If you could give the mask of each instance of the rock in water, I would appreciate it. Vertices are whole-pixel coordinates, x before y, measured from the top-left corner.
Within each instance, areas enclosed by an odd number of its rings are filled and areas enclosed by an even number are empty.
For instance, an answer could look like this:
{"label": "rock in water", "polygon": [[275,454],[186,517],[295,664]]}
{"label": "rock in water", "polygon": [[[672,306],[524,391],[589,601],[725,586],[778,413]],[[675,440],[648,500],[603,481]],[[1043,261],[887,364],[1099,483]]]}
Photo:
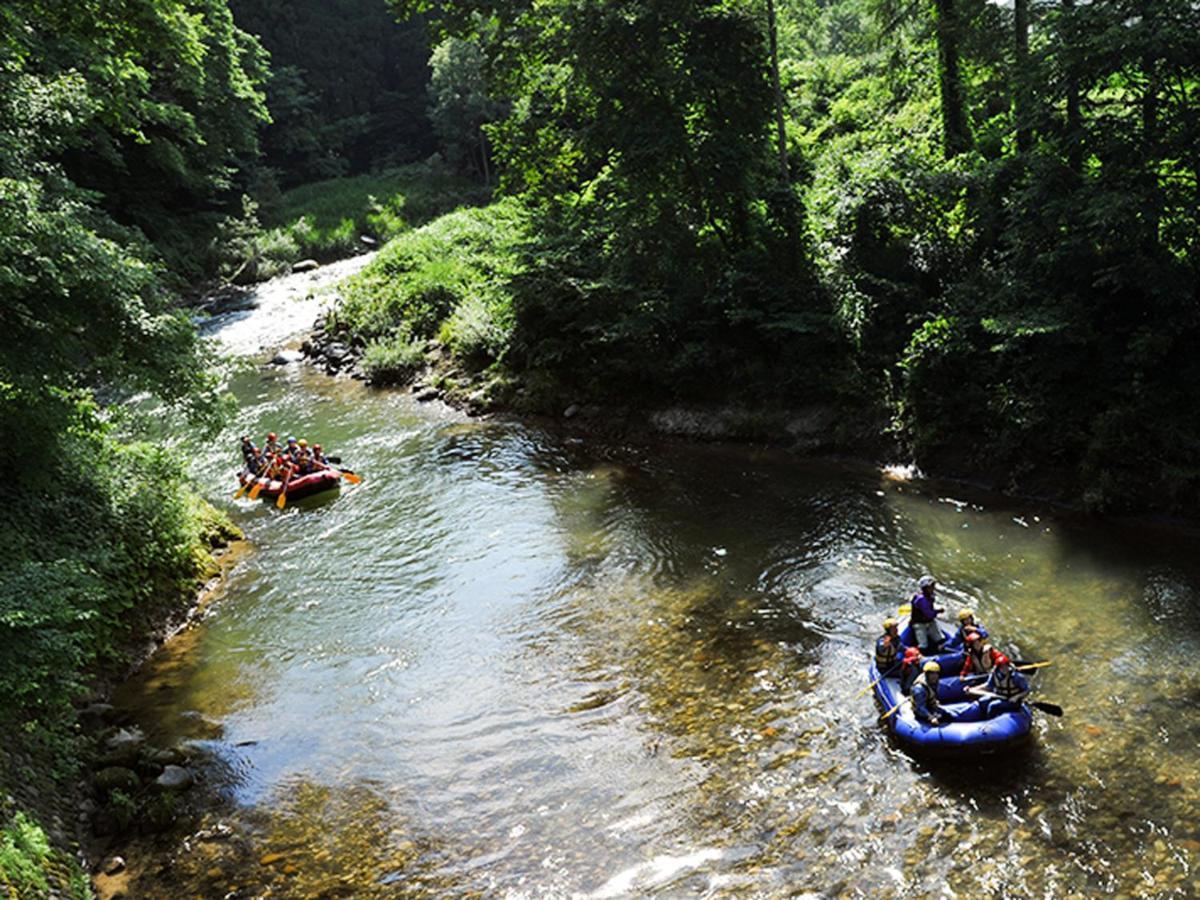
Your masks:
{"label": "rock in water", "polygon": [[126,868],[126,863],[122,856],[113,856],[108,858],[102,863],[101,869],[105,875],[114,875],[119,873]]}
{"label": "rock in water", "polygon": [[154,783],[157,788],[169,791],[178,791],[185,790],[193,784],[193,777],[189,770],[175,765],[168,765]]}
{"label": "rock in water", "polygon": [[319,267],[319,263],[313,259],[304,259],[293,264],[292,269],[293,273],[301,273],[314,270]]}
{"label": "rock in water", "polygon": [[300,362],[304,358],[304,354],[300,350],[290,349],[286,349],[277,353],[271,360],[271,365],[284,366]]}
{"label": "rock in water", "polygon": [[421,390],[414,395],[416,400],[423,403],[432,401],[437,399],[441,396],[441,392],[435,387],[430,386]]}
{"label": "rock in water", "polygon": [[579,414],[580,408],[578,404],[572,404],[563,411],[563,419],[569,419],[573,418]]}

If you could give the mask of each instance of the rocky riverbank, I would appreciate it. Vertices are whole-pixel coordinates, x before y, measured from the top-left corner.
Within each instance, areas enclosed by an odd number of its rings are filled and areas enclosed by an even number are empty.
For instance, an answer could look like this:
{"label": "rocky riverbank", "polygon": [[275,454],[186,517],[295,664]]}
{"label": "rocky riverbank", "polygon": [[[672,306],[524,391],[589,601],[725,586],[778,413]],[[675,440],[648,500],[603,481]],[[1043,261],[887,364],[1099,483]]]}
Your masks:
{"label": "rocky riverbank", "polygon": [[886,422],[880,415],[861,410],[845,411],[824,403],[790,406],[768,403],[759,406],[745,403],[640,406],[582,401],[551,385],[490,370],[475,372],[464,369],[444,345],[433,339],[426,343],[423,361],[400,378],[392,371],[383,379],[373,377],[363,366],[363,341],[349,341],[326,330],[326,321],[322,317],[298,347],[282,350],[272,360],[275,365],[289,365],[304,360],[330,376],[353,378],[381,388],[407,388],[419,403],[443,402],[472,416],[503,414],[568,423],[571,429],[610,436],[641,435],[689,440],[759,443],[782,447],[806,455],[847,453],[858,456],[886,455],[894,449],[886,436]]}
{"label": "rocky riverbank", "polygon": [[[195,751],[188,747],[155,747],[108,702],[114,687],[126,678],[164,642],[184,630],[202,614],[225,572],[246,546],[238,529],[216,512],[206,517],[207,531],[193,553],[200,589],[155,605],[153,611],[132,609],[126,644],[117,655],[128,663],[90,674],[91,688],[77,703],[73,735],[46,732],[38,739],[8,734],[0,743],[0,844],[14,845],[27,876],[21,879],[22,889],[53,897],[88,897],[88,873],[93,873],[101,896],[121,896],[120,878],[124,865],[119,849],[130,834],[167,828],[187,803],[182,798],[194,779],[189,767]],[[0,876],[0,893],[13,886]]]}

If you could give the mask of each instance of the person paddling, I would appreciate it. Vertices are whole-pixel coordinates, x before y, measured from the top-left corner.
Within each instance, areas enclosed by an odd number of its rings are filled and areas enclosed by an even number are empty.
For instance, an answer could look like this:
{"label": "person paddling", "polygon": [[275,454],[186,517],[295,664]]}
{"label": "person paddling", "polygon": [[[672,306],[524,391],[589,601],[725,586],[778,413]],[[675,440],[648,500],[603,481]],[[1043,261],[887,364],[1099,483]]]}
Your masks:
{"label": "person paddling", "polygon": [[911,605],[911,625],[916,645],[926,656],[935,654],[941,649],[944,639],[936,617],[945,610],[934,605],[936,582],[932,576],[926,574],[918,581],[919,591],[913,597]]}
{"label": "person paddling", "polygon": [[1027,680],[1011,663],[1010,659],[1002,653],[995,655],[995,667],[982,687],[970,687],[965,690],[967,694],[978,697],[986,717],[990,718],[1000,713],[1019,710],[1021,703],[1029,693],[1030,688]]}
{"label": "person paddling", "polygon": [[896,666],[903,648],[900,639],[897,620],[893,618],[886,618],[883,623],[883,633],[877,640],[875,648],[875,666],[881,676],[889,675]]}
{"label": "person paddling", "polygon": [[940,679],[940,665],[935,661],[929,661],[924,664],[921,675],[913,682],[911,694],[914,714],[919,721],[937,727],[949,719],[937,699],[937,689]]}
{"label": "person paddling", "polygon": [[280,452],[280,446],[275,432],[269,432],[263,447],[263,452],[265,456],[272,459]]}
{"label": "person paddling", "polygon": [[908,695],[914,682],[920,674],[923,661],[920,651],[917,647],[907,647],[902,658],[900,676],[900,687],[902,694]]}
{"label": "person paddling", "polygon": [[312,449],[312,462],[314,470],[317,471],[331,468],[323,453],[322,445],[316,443]]}

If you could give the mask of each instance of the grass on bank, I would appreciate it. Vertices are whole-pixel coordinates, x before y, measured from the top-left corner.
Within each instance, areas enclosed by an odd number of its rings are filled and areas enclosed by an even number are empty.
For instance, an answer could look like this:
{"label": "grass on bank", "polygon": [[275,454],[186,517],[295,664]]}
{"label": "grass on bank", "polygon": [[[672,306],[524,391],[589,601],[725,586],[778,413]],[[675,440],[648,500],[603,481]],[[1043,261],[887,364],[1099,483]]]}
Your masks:
{"label": "grass on bank", "polygon": [[490,192],[475,181],[454,174],[437,162],[425,162],[378,173],[335,178],[296,187],[282,194],[278,204],[260,211],[248,209],[244,219],[232,224],[227,240],[231,262],[225,266],[236,282],[245,283],[263,280],[287,271],[298,260],[312,258],[325,263],[366,250],[361,240],[364,235],[382,243],[454,209],[486,203]]}
{"label": "grass on bank", "polygon": [[503,358],[513,328],[513,309],[509,281],[521,268],[518,250],[526,235],[527,218],[517,201],[503,200],[482,208],[457,210],[392,240],[366,269],[342,284],[343,303],[331,317],[329,327],[340,334],[365,340],[364,367],[374,381],[400,381],[421,365],[427,340],[436,338],[467,368],[478,371]]}

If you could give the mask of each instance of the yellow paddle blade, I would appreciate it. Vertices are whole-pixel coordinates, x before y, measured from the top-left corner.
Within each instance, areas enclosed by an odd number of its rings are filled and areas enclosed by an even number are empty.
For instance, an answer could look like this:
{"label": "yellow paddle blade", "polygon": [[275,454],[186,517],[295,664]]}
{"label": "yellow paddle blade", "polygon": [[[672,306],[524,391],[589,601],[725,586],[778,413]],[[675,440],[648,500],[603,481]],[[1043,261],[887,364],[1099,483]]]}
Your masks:
{"label": "yellow paddle blade", "polygon": [[880,721],[883,721],[887,719],[892,715],[906,702],[911,698],[906,697],[886,712],[880,717]]}
{"label": "yellow paddle blade", "polygon": [[912,610],[911,604],[904,604],[899,607],[898,611],[898,615],[902,617],[910,615]]}
{"label": "yellow paddle blade", "polygon": [[341,474],[349,483],[354,484],[359,484],[362,482],[362,478],[355,474],[346,472]]}
{"label": "yellow paddle blade", "polygon": [[238,499],[245,494],[250,487],[252,483],[251,482],[247,482],[241,486],[233,496],[233,499]]}
{"label": "yellow paddle blade", "polygon": [[1031,663],[1016,667],[1018,671],[1024,671],[1041,668],[1052,665],[1054,661],[1039,661],[1041,662]]}
{"label": "yellow paddle blade", "polygon": [[250,492],[249,497],[252,500],[256,500],[263,487],[263,482],[257,480]]}
{"label": "yellow paddle blade", "polygon": [[277,508],[282,510],[286,504],[286,489],[280,493],[276,503]]}
{"label": "yellow paddle blade", "polygon": [[858,699],[873,689],[882,680],[882,676],[878,679],[877,679],[861,690],[855,695],[855,699]]}

